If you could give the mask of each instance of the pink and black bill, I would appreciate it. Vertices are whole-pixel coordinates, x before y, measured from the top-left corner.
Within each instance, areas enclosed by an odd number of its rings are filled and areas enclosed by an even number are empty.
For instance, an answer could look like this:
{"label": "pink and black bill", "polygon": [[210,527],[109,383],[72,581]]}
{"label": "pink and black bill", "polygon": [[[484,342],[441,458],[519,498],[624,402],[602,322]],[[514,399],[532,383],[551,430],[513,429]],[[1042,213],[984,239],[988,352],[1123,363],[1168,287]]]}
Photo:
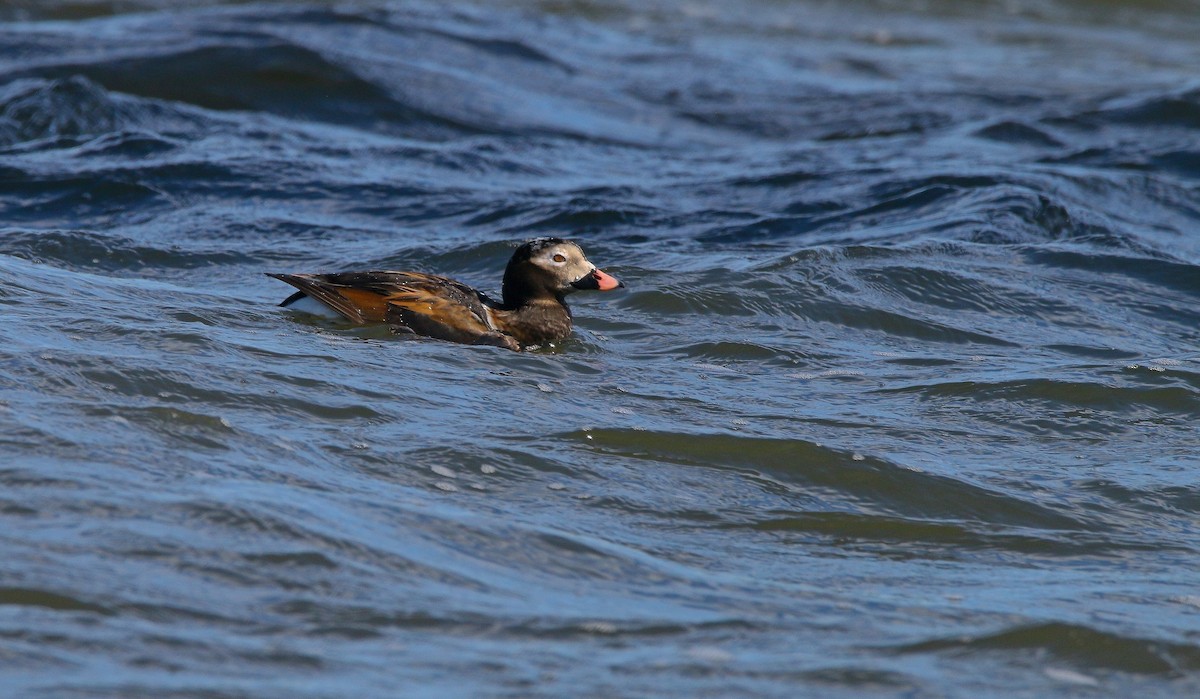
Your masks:
{"label": "pink and black bill", "polygon": [[590,274],[586,275],[582,278],[571,283],[574,288],[582,290],[594,290],[607,291],[623,287],[625,286],[623,282],[597,268],[592,270]]}

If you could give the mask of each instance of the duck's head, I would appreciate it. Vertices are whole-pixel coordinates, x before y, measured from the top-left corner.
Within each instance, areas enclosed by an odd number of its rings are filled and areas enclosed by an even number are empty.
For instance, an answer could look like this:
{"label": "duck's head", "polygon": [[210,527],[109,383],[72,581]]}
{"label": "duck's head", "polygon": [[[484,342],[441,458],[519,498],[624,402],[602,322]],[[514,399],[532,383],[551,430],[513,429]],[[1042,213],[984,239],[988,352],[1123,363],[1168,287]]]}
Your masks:
{"label": "duck's head", "polygon": [[595,267],[586,257],[579,245],[571,241],[555,238],[540,238],[526,242],[515,251],[505,271],[502,289],[505,305],[516,305],[540,297],[555,297],[560,299],[567,294],[577,290],[596,290],[607,291],[625,286],[619,280]]}

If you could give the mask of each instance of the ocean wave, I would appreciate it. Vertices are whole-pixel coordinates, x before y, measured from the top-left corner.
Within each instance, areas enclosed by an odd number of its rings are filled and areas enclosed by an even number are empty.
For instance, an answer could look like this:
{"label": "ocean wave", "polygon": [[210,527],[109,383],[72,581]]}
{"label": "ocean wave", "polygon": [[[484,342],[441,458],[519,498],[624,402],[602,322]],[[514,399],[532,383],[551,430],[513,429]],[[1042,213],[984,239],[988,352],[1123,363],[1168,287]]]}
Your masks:
{"label": "ocean wave", "polygon": [[1200,668],[1200,649],[1195,645],[1160,641],[1101,630],[1078,624],[1047,622],[1007,628],[994,633],[919,642],[894,649],[899,653],[942,653],[960,657],[992,653],[1035,655],[1084,669],[1158,675],[1180,679]]}
{"label": "ocean wave", "polygon": [[[904,8],[893,2],[729,4],[593,0],[507,3],[48,0],[0,7],[0,208],[0,547],[6,563],[0,655],[16,667],[4,689],[15,697],[389,696],[401,681],[430,695],[793,696],[798,686],[830,695],[1195,694],[1195,454],[1200,395],[1196,158],[1195,11],[1183,0],[1134,5],[1057,0]],[[592,261],[627,284],[611,294],[572,294],[573,337],[531,353],[398,338],[386,328],[307,318],[276,306],[291,290],[262,272],[408,269],[451,276],[494,295],[519,240],[547,235],[578,238]]]}
{"label": "ocean wave", "polygon": [[771,439],[744,436],[671,434],[614,430],[589,431],[596,448],[612,456],[623,455],[633,458],[763,474],[765,487],[796,488],[797,496],[852,505],[860,503],[868,509],[927,519],[956,519],[1019,527],[1086,531],[1092,527],[1063,512],[951,478],[910,469],[880,458],[797,440]]}
{"label": "ocean wave", "polygon": [[[160,270],[167,268],[191,269],[216,265],[243,264],[255,260],[252,256],[215,249],[203,252],[184,251],[177,247],[169,248],[140,244],[133,240],[116,235],[77,230],[35,230],[10,228],[0,230],[0,253],[39,263],[51,264],[64,269],[85,270],[113,272],[117,271]],[[116,205],[110,200],[113,195],[109,192],[109,205]],[[96,188],[90,186],[89,191],[97,192]]]}

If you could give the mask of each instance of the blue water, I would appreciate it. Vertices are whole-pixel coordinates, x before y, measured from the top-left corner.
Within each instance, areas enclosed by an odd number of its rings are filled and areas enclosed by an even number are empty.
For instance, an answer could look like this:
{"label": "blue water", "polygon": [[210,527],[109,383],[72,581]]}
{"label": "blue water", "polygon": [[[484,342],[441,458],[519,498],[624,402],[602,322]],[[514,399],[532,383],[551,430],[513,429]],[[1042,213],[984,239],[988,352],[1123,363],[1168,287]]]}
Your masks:
{"label": "blue water", "polygon": [[[17,699],[96,697],[902,697],[1189,696],[1200,693],[1200,434],[1200,41],[1194,2],[769,2],[229,2],[50,0],[0,8],[0,687]],[[278,309],[291,289],[262,273],[404,268],[453,276],[492,294],[518,242],[545,234],[572,238],[628,289],[573,297],[573,338],[529,353],[409,339]]]}

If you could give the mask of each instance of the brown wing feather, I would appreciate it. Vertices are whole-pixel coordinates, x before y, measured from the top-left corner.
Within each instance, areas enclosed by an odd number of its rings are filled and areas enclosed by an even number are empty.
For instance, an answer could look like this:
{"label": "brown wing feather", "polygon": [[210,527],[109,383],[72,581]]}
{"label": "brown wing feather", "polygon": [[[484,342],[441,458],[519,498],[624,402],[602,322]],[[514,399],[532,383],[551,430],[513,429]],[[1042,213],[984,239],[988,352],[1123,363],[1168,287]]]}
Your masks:
{"label": "brown wing feather", "polygon": [[[272,273],[267,275],[290,284],[305,294],[323,303],[354,322],[363,323],[371,320],[370,316],[378,316],[377,320],[381,320],[386,311],[386,305],[379,294],[340,285],[329,280],[330,275],[302,274],[278,274]],[[296,300],[298,296],[294,295],[283,302],[286,305]]]}
{"label": "brown wing feather", "polygon": [[293,285],[302,292],[324,303],[351,320],[362,323],[386,321],[398,329],[408,330],[417,334],[462,343],[495,345],[519,350],[519,344],[511,337],[495,331],[487,324],[486,297],[465,285],[444,277],[413,272],[354,272],[335,274],[274,274],[268,275]]}
{"label": "brown wing feather", "polygon": [[[482,317],[485,312],[480,295],[465,285],[444,277],[413,272],[370,271],[326,274],[271,274],[267,275],[291,284],[305,294],[325,304],[351,320],[360,323],[385,321],[387,317],[387,298],[393,294],[419,291],[443,295],[468,307],[476,315]],[[285,305],[294,300],[294,295],[284,302]]]}
{"label": "brown wing feather", "polygon": [[426,289],[416,288],[407,292],[400,292],[388,297],[388,322],[399,330],[408,330],[419,335],[461,343],[495,345],[519,351],[520,347],[515,338],[493,331],[471,307],[459,303],[457,299],[449,298]]}

